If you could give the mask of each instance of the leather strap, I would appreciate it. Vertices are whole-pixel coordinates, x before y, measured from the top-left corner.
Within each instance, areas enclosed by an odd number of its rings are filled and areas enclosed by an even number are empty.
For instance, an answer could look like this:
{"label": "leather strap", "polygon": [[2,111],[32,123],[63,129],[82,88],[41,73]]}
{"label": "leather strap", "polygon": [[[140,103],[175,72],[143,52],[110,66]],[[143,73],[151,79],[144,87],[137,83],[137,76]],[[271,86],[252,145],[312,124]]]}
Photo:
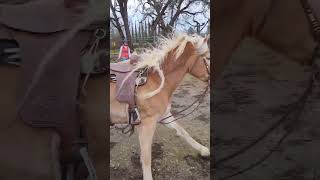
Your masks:
{"label": "leather strap", "polygon": [[315,15],[314,14],[308,2],[308,0],[300,0],[302,6],[305,12],[305,14],[310,24],[311,29],[310,27],[311,33],[312,33],[315,40],[319,43],[320,41],[320,25],[319,21]]}

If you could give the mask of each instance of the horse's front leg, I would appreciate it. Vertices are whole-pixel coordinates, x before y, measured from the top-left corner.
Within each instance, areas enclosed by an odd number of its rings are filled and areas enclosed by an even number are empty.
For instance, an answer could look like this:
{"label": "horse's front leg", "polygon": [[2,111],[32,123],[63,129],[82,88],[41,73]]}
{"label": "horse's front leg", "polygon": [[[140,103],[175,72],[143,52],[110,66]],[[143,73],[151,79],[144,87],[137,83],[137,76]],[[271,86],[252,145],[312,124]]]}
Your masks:
{"label": "horse's front leg", "polygon": [[[176,121],[173,120],[175,120],[175,119],[173,116],[163,121],[164,122],[172,122],[168,124],[164,124],[171,129],[175,129],[178,136],[182,137],[184,140],[200,153],[201,156],[209,156],[210,154],[210,152],[208,148],[202,145],[193,139],[185,129]],[[163,117],[166,117],[170,116],[172,115],[169,111],[166,116]],[[172,121],[174,121],[173,123]]]}
{"label": "horse's front leg", "polygon": [[145,119],[141,121],[143,122],[138,126],[137,125],[139,139],[141,152],[141,159],[143,174],[143,180],[152,180],[151,163],[151,152],[153,136],[156,128],[156,122],[154,119],[150,118],[149,119]]}

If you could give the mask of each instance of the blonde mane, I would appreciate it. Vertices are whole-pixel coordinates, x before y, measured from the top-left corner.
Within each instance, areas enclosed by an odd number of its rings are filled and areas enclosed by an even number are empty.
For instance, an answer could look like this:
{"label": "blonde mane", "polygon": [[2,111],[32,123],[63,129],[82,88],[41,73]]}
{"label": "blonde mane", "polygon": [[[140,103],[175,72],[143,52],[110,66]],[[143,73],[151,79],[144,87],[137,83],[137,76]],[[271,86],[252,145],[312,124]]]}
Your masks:
{"label": "blonde mane", "polygon": [[135,67],[132,71],[128,76],[135,71],[142,68],[146,68],[151,69],[159,74],[161,79],[161,83],[159,87],[155,90],[146,94],[141,97],[145,99],[153,96],[160,92],[164,85],[165,78],[161,66],[168,55],[172,50],[176,49],[175,56],[174,60],[177,60],[182,54],[188,42],[191,42],[195,48],[199,56],[203,55],[208,49],[207,43],[203,43],[203,37],[196,35],[188,35],[184,33],[180,33],[178,34],[174,34],[167,38],[159,38],[158,46],[150,49],[145,49],[144,52],[139,55],[141,57],[141,61],[138,62]]}

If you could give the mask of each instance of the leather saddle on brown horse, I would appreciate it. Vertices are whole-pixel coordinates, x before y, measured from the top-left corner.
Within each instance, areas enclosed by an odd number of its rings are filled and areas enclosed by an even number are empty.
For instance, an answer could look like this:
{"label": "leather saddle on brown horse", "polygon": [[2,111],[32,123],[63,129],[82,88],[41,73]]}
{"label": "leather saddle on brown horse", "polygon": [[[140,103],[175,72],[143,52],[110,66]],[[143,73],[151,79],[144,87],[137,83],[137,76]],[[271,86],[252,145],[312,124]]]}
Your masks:
{"label": "leather saddle on brown horse", "polygon": [[136,87],[144,85],[147,81],[147,79],[148,73],[146,69],[140,69],[131,73],[131,72],[134,68],[134,64],[138,61],[139,61],[139,56],[133,55],[130,59],[129,61],[114,63],[110,63],[110,81],[116,83],[117,92],[116,97],[116,98],[119,102],[128,104],[129,105],[128,110],[129,119],[128,120],[128,124],[135,125],[139,124],[140,122],[140,117],[138,109],[136,105],[136,99],[135,95],[136,91]]}
{"label": "leather saddle on brown horse", "polygon": [[[62,144],[72,144],[77,137],[80,131],[77,110],[77,97],[80,73],[80,58],[90,43],[94,38],[94,31],[97,27],[91,27],[91,26],[77,33],[53,58],[54,60],[45,67],[40,79],[28,96],[26,102],[21,108],[18,115],[25,123],[33,127],[53,128],[57,129],[61,136]],[[75,26],[83,18],[81,12],[72,8],[66,8],[63,0],[32,0],[28,2],[14,5],[4,4],[0,5],[0,42],[11,42],[11,46],[14,46],[15,42],[20,49],[21,78],[19,80],[20,89],[19,87],[18,101],[20,101],[28,88],[41,61],[50,49],[59,39],[65,35],[65,32]],[[96,22],[99,28],[106,28],[106,22]],[[101,47],[106,46],[107,40],[105,44],[100,43]],[[1,52],[1,57],[4,57],[3,52]]]}

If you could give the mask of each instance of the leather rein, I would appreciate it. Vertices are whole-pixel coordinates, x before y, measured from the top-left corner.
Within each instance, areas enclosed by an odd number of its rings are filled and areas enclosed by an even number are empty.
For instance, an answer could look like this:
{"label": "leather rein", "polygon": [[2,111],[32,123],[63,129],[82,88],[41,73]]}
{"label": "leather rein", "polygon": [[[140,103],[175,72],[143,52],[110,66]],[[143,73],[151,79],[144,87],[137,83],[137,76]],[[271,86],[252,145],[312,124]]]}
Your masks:
{"label": "leather rein", "polygon": [[[169,124],[185,117],[189,115],[199,108],[199,107],[203,102],[204,98],[206,95],[209,89],[210,85],[210,77],[207,82],[207,86],[206,86],[204,91],[198,95],[198,98],[191,103],[191,104],[179,111],[169,116],[163,118],[158,121],[161,124]],[[209,78],[210,76],[210,68],[205,58],[202,58],[203,61],[205,65],[207,73],[209,74]],[[181,114],[186,111],[196,104],[197,103],[198,103],[194,109],[188,113],[184,114]],[[173,117],[177,116],[180,115],[179,117],[175,118],[174,119],[174,120],[168,122],[164,122],[165,120],[170,118]],[[191,70],[192,72],[194,65]]]}

